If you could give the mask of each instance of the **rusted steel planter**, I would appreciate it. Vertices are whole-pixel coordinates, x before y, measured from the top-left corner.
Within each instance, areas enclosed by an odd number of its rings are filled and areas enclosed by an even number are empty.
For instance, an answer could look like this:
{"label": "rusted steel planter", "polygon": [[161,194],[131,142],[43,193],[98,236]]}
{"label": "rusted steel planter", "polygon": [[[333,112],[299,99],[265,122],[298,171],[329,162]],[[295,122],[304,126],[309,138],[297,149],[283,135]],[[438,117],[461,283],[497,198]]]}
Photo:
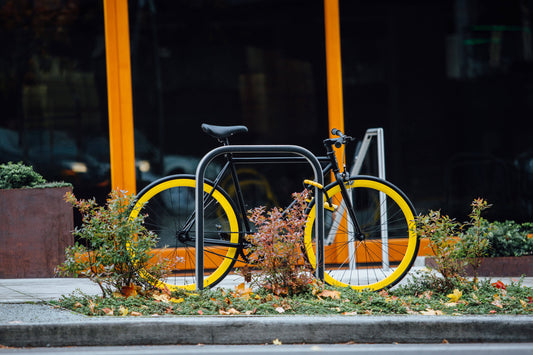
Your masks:
{"label": "rusted steel planter", "polygon": [[64,201],[64,196],[67,191],[71,191],[72,187],[56,187],[58,188],[30,189],[14,189],[0,190],[0,278],[37,278],[54,276],[54,268],[64,261],[66,247],[74,243],[72,232],[73,228],[73,207]]}
{"label": "rusted steel planter", "polygon": [[[527,255],[529,256],[511,257],[492,257],[482,258],[481,266],[478,269],[478,276],[491,277],[519,277],[523,275],[531,277],[533,274],[533,255]],[[427,257],[425,260],[426,265],[430,267],[436,267],[436,263],[431,257]],[[466,274],[469,276],[473,276],[473,271],[467,267]]]}

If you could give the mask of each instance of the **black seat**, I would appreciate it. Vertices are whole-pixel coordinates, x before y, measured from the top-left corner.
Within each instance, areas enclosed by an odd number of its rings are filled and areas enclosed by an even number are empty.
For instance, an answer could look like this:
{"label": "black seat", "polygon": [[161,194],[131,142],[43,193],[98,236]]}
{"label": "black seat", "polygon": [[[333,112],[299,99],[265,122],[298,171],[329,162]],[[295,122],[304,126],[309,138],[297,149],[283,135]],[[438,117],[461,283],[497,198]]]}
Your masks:
{"label": "black seat", "polygon": [[240,133],[244,133],[248,132],[248,128],[242,125],[228,126],[219,126],[206,124],[202,124],[201,127],[203,131],[215,138],[220,139],[225,139],[235,134]]}

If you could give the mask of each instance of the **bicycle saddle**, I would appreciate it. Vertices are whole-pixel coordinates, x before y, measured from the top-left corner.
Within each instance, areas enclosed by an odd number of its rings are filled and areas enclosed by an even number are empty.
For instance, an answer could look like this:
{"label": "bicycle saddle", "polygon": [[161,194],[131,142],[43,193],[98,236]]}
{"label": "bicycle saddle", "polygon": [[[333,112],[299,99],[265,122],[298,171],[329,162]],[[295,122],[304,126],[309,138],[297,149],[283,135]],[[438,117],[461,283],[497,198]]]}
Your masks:
{"label": "bicycle saddle", "polygon": [[248,132],[248,128],[242,125],[228,126],[220,126],[205,124],[200,125],[203,131],[212,136],[219,139],[224,139],[229,137],[237,133],[243,133]]}

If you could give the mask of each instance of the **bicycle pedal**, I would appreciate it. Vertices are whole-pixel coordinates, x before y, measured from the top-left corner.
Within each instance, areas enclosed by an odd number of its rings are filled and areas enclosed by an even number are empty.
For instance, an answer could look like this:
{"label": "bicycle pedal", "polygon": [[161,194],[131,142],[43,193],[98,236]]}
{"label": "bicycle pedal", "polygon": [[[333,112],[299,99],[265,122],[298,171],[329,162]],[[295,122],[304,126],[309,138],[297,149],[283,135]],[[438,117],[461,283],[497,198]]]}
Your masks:
{"label": "bicycle pedal", "polygon": [[305,179],[304,182],[304,184],[309,185],[316,187],[320,189],[323,189],[323,185],[320,184],[312,180]]}
{"label": "bicycle pedal", "polygon": [[[324,209],[331,210],[329,211],[335,212],[335,211],[338,207],[337,205],[329,203],[326,200],[324,203]],[[312,199],[307,199],[305,200],[307,203],[311,203],[312,201]]]}
{"label": "bicycle pedal", "polygon": [[339,207],[336,205],[331,203],[325,202],[324,203],[324,209],[325,209],[329,210],[333,212]]}

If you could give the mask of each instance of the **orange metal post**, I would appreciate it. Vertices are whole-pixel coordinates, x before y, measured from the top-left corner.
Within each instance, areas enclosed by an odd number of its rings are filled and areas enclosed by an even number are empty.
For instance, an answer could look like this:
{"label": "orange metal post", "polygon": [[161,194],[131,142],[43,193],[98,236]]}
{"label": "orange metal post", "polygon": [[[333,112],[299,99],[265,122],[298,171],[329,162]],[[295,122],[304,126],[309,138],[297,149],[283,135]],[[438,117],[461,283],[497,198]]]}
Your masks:
{"label": "orange metal post", "polygon": [[107,79],[108,95],[110,154],[112,189],[120,188],[131,193],[136,193],[135,168],[135,161],[133,119],[131,79],[130,47],[127,0],[104,0],[105,37],[106,43]]}
{"label": "orange metal post", "polygon": [[[340,35],[339,4],[339,0],[324,0],[325,26],[326,59],[327,69],[328,112],[329,116],[329,130],[336,128],[344,132],[343,94],[342,85],[341,50]],[[337,150],[337,158],[340,162],[340,152]]]}

